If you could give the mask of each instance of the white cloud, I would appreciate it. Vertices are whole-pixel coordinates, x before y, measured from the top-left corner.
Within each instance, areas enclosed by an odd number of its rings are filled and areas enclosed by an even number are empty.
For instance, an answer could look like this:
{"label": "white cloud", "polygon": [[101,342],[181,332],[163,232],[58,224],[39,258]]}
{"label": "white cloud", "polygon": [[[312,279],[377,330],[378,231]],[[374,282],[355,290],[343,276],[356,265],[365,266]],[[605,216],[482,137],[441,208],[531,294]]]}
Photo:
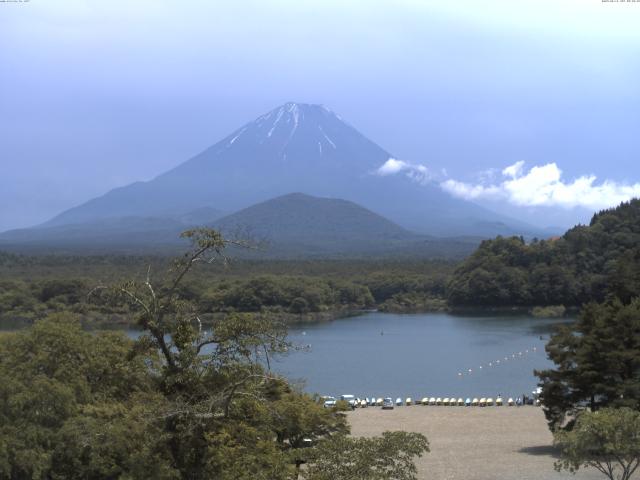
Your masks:
{"label": "white cloud", "polygon": [[504,179],[501,183],[491,185],[466,183],[450,179],[440,183],[441,188],[455,196],[467,199],[489,198],[506,200],[513,204],[520,206],[558,206],[566,208],[570,208],[579,206],[591,209],[598,209],[610,207],[635,197],[640,197],[640,182],[630,185],[607,180],[597,184],[595,175],[584,175],[568,182],[562,179],[562,172],[555,162],[539,166],[535,166],[525,173],[524,162],[520,161],[501,170]]}
{"label": "white cloud", "polygon": [[524,165],[525,161],[519,161],[503,169],[502,172],[503,176],[512,177],[510,178],[515,178],[521,175]]}
{"label": "white cloud", "polygon": [[455,196],[467,199],[474,199],[482,197],[484,198],[491,197],[500,197],[502,192],[499,187],[493,186],[475,185],[457,181],[452,179],[448,179],[440,184],[443,189]]}
{"label": "white cloud", "polygon": [[402,172],[408,177],[420,183],[427,183],[432,177],[427,167],[421,164],[415,164],[393,158],[389,158],[384,164],[375,171],[376,175],[385,176],[394,175]]}
{"label": "white cloud", "polygon": [[402,161],[393,158],[389,158],[377,171],[378,174],[382,176],[392,175],[397,173],[405,167],[406,163]]}

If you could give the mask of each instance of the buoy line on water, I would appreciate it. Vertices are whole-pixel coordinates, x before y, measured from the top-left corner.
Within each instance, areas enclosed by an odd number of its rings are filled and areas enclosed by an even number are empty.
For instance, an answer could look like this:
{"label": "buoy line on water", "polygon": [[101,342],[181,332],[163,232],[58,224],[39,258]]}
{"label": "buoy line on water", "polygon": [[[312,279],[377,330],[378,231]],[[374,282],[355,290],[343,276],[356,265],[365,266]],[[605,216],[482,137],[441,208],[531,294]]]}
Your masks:
{"label": "buoy line on water", "polygon": [[510,354],[493,361],[481,365],[475,370],[473,368],[469,368],[458,372],[457,375],[460,378],[473,375],[474,371],[479,371],[485,370],[489,368],[497,367],[511,361],[517,360],[525,357],[531,354],[537,353],[538,348],[534,346],[535,347],[514,353]]}

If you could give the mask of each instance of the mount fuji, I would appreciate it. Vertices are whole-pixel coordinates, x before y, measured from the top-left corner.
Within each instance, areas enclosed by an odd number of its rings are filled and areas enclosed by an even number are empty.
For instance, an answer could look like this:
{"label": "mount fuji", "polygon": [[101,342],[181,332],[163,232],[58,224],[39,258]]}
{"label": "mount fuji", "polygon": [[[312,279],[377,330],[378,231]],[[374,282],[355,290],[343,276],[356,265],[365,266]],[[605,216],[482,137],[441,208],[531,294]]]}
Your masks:
{"label": "mount fuji", "polygon": [[60,236],[67,226],[72,226],[76,236],[84,226],[92,230],[94,239],[97,225],[108,223],[112,233],[120,223],[131,225],[137,218],[146,220],[140,224],[153,224],[155,232],[162,222],[174,223],[176,228],[190,218],[192,223],[212,223],[223,215],[219,212],[232,213],[262,202],[295,192],[322,198],[342,199],[359,205],[415,233],[436,236],[464,236],[485,237],[514,234],[534,235],[538,233],[534,227],[490,211],[471,202],[451,197],[436,185],[400,174],[385,176],[377,174],[379,168],[394,156],[367,138],[329,109],[320,105],[287,103],[248,123],[194,157],[147,182],[138,182],[116,189],[62,213],[39,227],[4,233],[0,238],[27,242],[36,230],[39,243],[45,242],[49,229]]}

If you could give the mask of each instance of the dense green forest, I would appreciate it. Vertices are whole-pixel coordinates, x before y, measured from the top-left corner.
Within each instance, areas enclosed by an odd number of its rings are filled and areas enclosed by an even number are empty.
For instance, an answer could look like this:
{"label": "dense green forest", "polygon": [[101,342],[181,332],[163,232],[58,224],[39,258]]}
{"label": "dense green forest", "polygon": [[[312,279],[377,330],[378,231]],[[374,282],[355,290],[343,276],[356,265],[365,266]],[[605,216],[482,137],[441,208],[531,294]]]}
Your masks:
{"label": "dense green forest", "polygon": [[594,215],[588,226],[577,225],[558,238],[526,242],[522,237],[498,238],[482,242],[476,252],[457,267],[447,289],[448,304],[452,306],[521,306],[552,305],[579,306],[590,301],[602,301],[612,293],[626,301],[640,292],[640,200],[632,200],[613,209],[602,211]]}
{"label": "dense green forest", "polygon": [[[336,318],[360,310],[376,308],[387,311],[419,311],[444,308],[445,288],[455,264],[447,261],[420,261],[414,262],[355,260],[351,261],[258,261],[239,260],[212,265],[195,273],[180,287],[183,297],[196,303],[205,320],[211,320],[220,314],[238,312],[273,313],[290,322],[302,322]],[[161,257],[97,256],[24,256],[0,253],[0,320],[6,323],[24,324],[57,312],[70,311],[81,316],[85,324],[130,323],[131,315],[126,306],[115,307],[96,294],[96,287],[124,277],[143,280],[149,271],[152,276],[165,270],[170,260]]]}
{"label": "dense green forest", "polygon": [[[250,314],[230,314],[215,320],[209,328],[203,330],[197,303],[183,295],[182,283],[198,268],[217,258],[226,243],[216,231],[198,229],[187,234],[194,247],[174,263],[166,275],[125,280],[102,285],[100,300],[119,309],[127,308],[142,334],[134,341],[119,331],[90,333],[81,328],[80,315],[67,312],[49,315],[29,328],[0,335],[0,480],[68,479],[311,480],[371,478],[378,479],[416,480],[414,459],[428,452],[428,440],[421,434],[398,431],[367,439],[351,438],[345,415],[346,403],[325,409],[320,399],[295,390],[286,380],[271,371],[268,360],[290,349],[284,324]],[[71,281],[65,288],[45,283],[37,289],[43,300],[63,297],[71,304],[79,286]]]}

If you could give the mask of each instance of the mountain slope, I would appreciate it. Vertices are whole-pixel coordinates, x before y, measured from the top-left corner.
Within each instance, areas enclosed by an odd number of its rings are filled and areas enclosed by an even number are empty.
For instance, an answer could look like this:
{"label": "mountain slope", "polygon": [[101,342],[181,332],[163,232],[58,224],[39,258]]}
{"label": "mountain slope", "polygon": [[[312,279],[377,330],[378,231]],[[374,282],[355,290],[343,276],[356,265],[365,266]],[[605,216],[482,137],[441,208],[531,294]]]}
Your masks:
{"label": "mountain slope", "polygon": [[318,105],[288,103],[256,119],[193,158],[148,182],[139,182],[117,189],[62,213],[47,223],[48,226],[94,222],[106,217],[155,217],[180,214],[197,208],[210,207],[225,211],[236,211],[262,201],[296,191],[311,195],[347,199],[370,209],[411,230],[434,235],[481,235],[538,233],[534,229],[513,219],[496,214],[470,202],[450,197],[436,185],[422,184],[403,175],[381,176],[374,174],[392,155],[368,139],[330,110]]}
{"label": "mountain slope", "polygon": [[[234,256],[262,258],[286,258],[319,257],[323,258],[384,256],[441,257],[458,258],[468,255],[477,245],[479,240],[474,238],[448,239],[429,237],[410,232],[385,218],[352,202],[340,199],[320,198],[298,193],[293,193],[262,202],[212,222],[199,222],[198,225],[207,225],[220,230],[228,237],[254,240],[261,246],[258,251],[238,249],[232,251]],[[83,253],[123,252],[128,253],[175,253],[186,245],[178,236],[183,230],[196,225],[185,222],[203,219],[197,215],[212,215],[209,209],[174,218],[140,217],[107,218],[100,221],[13,231],[0,235],[0,248],[21,251],[49,251]]]}
{"label": "mountain slope", "polygon": [[336,250],[361,248],[366,249],[373,244],[388,248],[392,242],[403,242],[415,240],[418,236],[400,227],[387,219],[352,202],[339,199],[318,198],[298,193],[294,193],[272,199],[247,208],[216,221],[213,226],[224,232],[245,231],[276,246],[284,245],[300,247],[308,246],[314,249]]}
{"label": "mountain slope", "polygon": [[39,251],[50,249],[57,251],[80,252],[106,252],[111,251],[140,253],[146,251],[161,251],[184,244],[179,240],[180,233],[186,229],[205,224],[209,224],[223,216],[222,212],[209,208],[202,208],[181,215],[158,217],[126,216],[120,217],[111,217],[80,223],[57,225],[47,225],[36,228],[11,230],[0,234],[0,248],[21,251]]}
{"label": "mountain slope", "polygon": [[405,255],[458,257],[469,253],[478,244],[476,239],[436,239],[413,233],[377,214],[352,202],[339,199],[314,197],[299,193],[292,193],[254,205],[216,221],[213,226],[228,235],[233,235],[235,231],[266,243],[266,247],[260,255],[283,257],[310,256],[334,256],[338,255],[365,256],[374,254],[389,256]]}

